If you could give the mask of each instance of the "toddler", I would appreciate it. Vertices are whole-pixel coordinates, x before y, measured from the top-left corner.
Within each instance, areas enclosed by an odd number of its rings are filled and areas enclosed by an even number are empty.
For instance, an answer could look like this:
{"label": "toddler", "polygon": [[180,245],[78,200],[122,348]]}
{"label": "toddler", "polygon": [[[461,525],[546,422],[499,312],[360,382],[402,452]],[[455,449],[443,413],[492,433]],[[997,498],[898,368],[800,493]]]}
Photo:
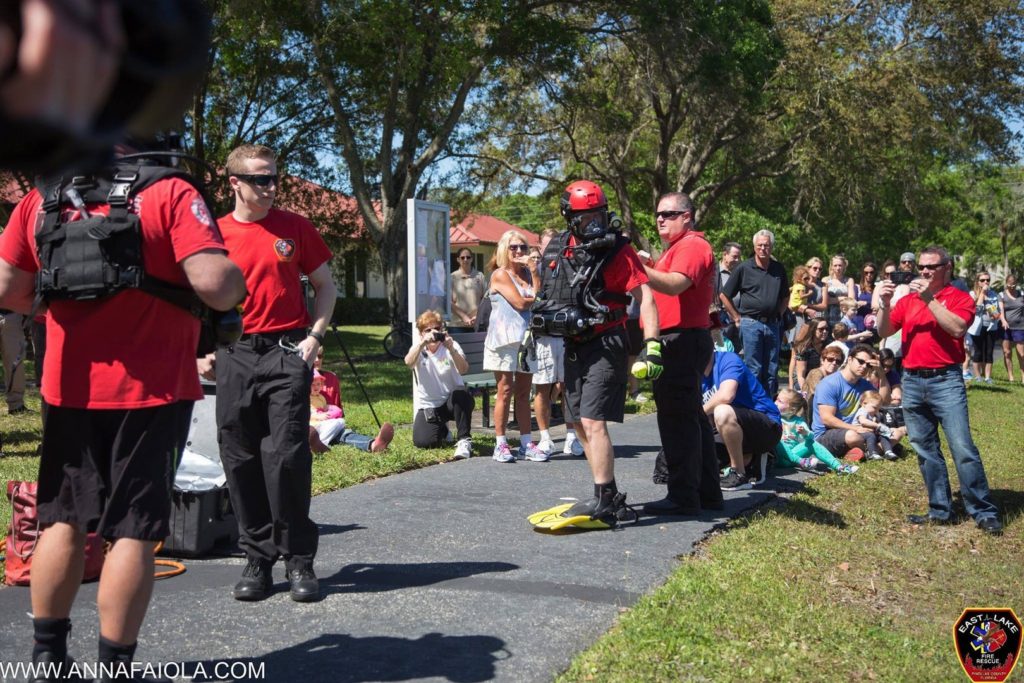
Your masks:
{"label": "toddler", "polygon": [[866,444],[867,459],[876,460],[884,458],[888,460],[894,460],[898,457],[892,448],[892,444],[889,438],[891,431],[889,427],[880,421],[879,411],[882,403],[882,398],[879,392],[873,391],[865,391],[861,397],[860,407],[855,414],[855,423],[872,430],[863,434]]}
{"label": "toddler", "polygon": [[775,400],[782,417],[783,434],[781,442],[775,446],[775,452],[780,465],[820,474],[824,468],[842,474],[853,474],[859,468],[855,465],[841,463],[822,445],[815,441],[809,426],[802,416],[806,409],[806,401],[802,395],[795,391],[787,388],[781,390]]}
{"label": "toddler", "polygon": [[325,376],[318,370],[314,370],[310,393],[310,423],[309,438],[311,451],[318,454],[327,452],[331,443],[341,443],[371,452],[379,452],[386,449],[393,437],[394,430],[390,423],[384,421],[376,438],[359,434],[346,427],[343,410],[340,405],[330,404],[325,393]]}

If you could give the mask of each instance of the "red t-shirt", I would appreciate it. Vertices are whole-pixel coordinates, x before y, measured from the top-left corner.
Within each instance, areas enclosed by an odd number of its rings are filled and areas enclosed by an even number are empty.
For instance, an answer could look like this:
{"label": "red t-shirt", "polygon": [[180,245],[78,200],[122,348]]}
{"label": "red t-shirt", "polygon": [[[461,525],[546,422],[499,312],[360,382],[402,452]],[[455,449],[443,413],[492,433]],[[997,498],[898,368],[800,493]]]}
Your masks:
{"label": "red t-shirt", "polygon": [[715,273],[713,252],[703,233],[690,230],[674,242],[660,257],[654,267],[658,271],[668,273],[681,273],[694,282],[691,286],[678,295],[665,294],[654,291],[654,299],[657,305],[660,331],[676,327],[689,328],[710,328],[709,308],[714,294],[713,279]]}
{"label": "red t-shirt", "polygon": [[[203,398],[194,358],[199,334],[199,321],[183,309],[138,290],[125,290],[109,298],[91,301],[52,301],[46,318],[47,348],[44,364],[42,395],[49,404],[64,407],[98,409],[135,409]],[[217,229],[198,191],[184,180],[173,178],[157,182],[136,195],[133,209],[141,218],[145,270],[156,278],[187,287],[188,282],[179,263],[186,258],[204,249],[225,249]],[[20,270],[35,274],[40,266],[35,244],[35,225],[42,220],[41,197],[34,189],[16,207],[0,240],[0,257]],[[90,214],[109,213],[107,205],[88,206]],[[78,220],[78,211],[69,210],[68,220]]]}
{"label": "red t-shirt", "polygon": [[[601,270],[605,292],[619,294],[627,294],[636,287],[649,282],[649,278],[632,245],[627,244],[622,247],[610,258],[606,261]],[[593,329],[596,335],[619,326],[623,326],[627,323],[624,317],[616,321],[600,324]],[[607,305],[611,311],[626,309],[626,302],[602,301],[600,303]],[[578,243],[575,236],[571,236],[569,245],[573,246]]]}
{"label": "red t-shirt", "polygon": [[340,384],[338,377],[335,373],[321,369],[319,371],[323,378],[324,384],[321,394],[324,396],[328,404],[336,406],[342,410],[342,416],[344,416],[343,406],[341,401]]}
{"label": "red t-shirt", "polygon": [[[910,369],[934,369],[962,363],[965,357],[963,338],[954,337],[941,329],[933,314],[927,309],[927,305],[918,294],[914,293],[903,297],[896,304],[890,314],[890,322],[894,330],[902,330],[903,367]],[[948,284],[933,297],[950,311],[961,318],[969,325],[973,320],[975,313],[975,303],[970,295]]]}
{"label": "red t-shirt", "polygon": [[221,218],[218,223],[231,257],[243,272],[249,294],[244,304],[243,325],[245,333],[267,333],[302,328],[310,322],[299,277],[311,273],[331,258],[332,254],[314,226],[306,219],[296,214],[272,208],[265,218],[255,222],[239,222],[231,213]]}

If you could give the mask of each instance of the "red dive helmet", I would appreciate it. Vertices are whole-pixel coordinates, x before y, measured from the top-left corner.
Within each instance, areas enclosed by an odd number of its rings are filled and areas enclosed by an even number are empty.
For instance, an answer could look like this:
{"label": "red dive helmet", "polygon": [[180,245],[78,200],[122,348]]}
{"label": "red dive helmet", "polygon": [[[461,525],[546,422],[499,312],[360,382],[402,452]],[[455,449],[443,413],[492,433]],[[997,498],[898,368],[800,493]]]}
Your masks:
{"label": "red dive helmet", "polygon": [[560,202],[560,209],[562,216],[568,219],[575,212],[607,208],[607,201],[604,193],[600,186],[588,180],[580,180],[572,183],[565,189]]}

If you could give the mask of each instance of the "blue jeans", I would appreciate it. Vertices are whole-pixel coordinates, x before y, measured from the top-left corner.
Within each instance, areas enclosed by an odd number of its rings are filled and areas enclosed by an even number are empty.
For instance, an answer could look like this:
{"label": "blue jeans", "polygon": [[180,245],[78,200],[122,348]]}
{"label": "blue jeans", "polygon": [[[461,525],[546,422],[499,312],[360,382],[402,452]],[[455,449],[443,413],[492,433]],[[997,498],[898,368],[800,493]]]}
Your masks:
{"label": "blue jeans", "polygon": [[941,451],[938,428],[941,423],[959,477],[962,497],[968,514],[976,521],[997,516],[998,510],[993,503],[980,455],[970,433],[967,396],[963,378],[958,370],[929,378],[916,377],[904,372],[902,406],[909,439],[916,452],[929,499],[929,516],[946,521],[952,515],[951,494],[947,466]]}
{"label": "blue jeans", "polygon": [[774,397],[778,389],[778,370],[781,335],[779,321],[768,324],[743,316],[740,321],[740,334],[742,341],[744,362],[753,375],[757,378],[770,397]]}

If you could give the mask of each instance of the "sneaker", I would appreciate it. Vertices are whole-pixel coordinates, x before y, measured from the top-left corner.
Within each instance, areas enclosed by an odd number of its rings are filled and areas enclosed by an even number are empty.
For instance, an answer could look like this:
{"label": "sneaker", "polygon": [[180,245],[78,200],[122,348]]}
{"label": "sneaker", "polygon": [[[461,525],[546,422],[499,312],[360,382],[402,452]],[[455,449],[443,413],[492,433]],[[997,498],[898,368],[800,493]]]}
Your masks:
{"label": "sneaker", "polygon": [[813,474],[820,474],[822,473],[818,466],[820,463],[814,458],[806,457],[799,460],[796,466],[797,470]]}
{"label": "sneaker", "polygon": [[720,486],[723,491],[734,491],[751,489],[752,485],[748,477],[744,474],[738,472],[730,467],[726,471],[725,475],[720,480]]}
{"label": "sneaker", "polygon": [[985,384],[989,384],[989,385],[993,384],[993,381],[991,377],[987,377],[982,380]]}
{"label": "sneaker", "polygon": [[534,462],[545,462],[549,460],[549,455],[537,447],[537,445],[532,442],[528,442],[525,446],[521,444],[518,450],[519,458]]}
{"label": "sneaker", "polygon": [[381,426],[378,434],[370,446],[370,452],[381,452],[387,449],[394,436],[394,428],[392,424],[388,422],[384,422]]}
{"label": "sneaker", "polygon": [[866,459],[870,461],[875,461],[883,459],[883,455],[876,451],[872,451],[872,452],[868,454]]}
{"label": "sneaker", "polygon": [[973,379],[974,377],[972,372],[970,371],[965,371],[962,373],[964,381],[969,381]]}
{"label": "sneaker", "polygon": [[836,471],[839,475],[853,474],[857,472],[859,468],[855,465],[849,464],[842,464]]}
{"label": "sneaker", "polygon": [[507,443],[503,444],[499,444],[495,446],[492,457],[496,462],[507,463],[515,462],[515,457]]}
{"label": "sneaker", "polygon": [[565,440],[563,448],[563,454],[568,454],[577,457],[583,457],[585,454],[584,448],[581,442],[578,438],[574,438]]}
{"label": "sneaker", "polygon": [[859,448],[852,448],[846,453],[845,458],[848,460],[854,462],[859,462],[864,460],[865,456],[864,451]]}
{"label": "sneaker", "polygon": [[458,441],[455,448],[454,457],[456,460],[467,459],[471,457],[472,453],[472,442],[470,438],[463,438]]}
{"label": "sneaker", "polygon": [[551,440],[547,439],[548,440],[543,440],[537,444],[537,448],[549,456],[554,452],[554,446]]}
{"label": "sneaker", "polygon": [[637,393],[630,395],[633,401],[640,404],[645,403],[649,400],[647,396],[639,392],[635,392]]}
{"label": "sneaker", "polygon": [[893,461],[898,459],[898,455],[892,450],[888,450],[883,453],[883,456],[886,460]]}

